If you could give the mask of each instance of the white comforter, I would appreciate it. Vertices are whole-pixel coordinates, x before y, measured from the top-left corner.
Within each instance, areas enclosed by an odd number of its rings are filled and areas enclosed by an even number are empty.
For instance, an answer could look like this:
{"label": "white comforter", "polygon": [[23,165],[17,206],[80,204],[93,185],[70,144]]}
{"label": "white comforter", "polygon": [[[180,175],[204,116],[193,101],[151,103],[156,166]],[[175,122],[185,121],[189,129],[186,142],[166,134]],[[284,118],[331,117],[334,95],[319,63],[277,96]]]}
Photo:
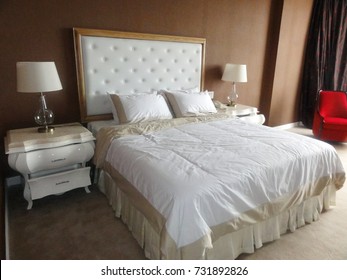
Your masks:
{"label": "white comforter", "polygon": [[[168,233],[176,243],[178,248],[189,244],[205,236],[209,236],[212,227],[229,221],[239,221],[250,209],[259,208],[273,201],[286,201],[282,198],[288,198],[291,202],[283,202],[289,206],[293,203],[298,203],[310,196],[318,194],[317,183],[320,178],[326,178],[325,183],[335,184],[337,188],[342,186],[344,179],[344,172],[341,162],[332,146],[320,141],[262,126],[250,124],[239,120],[221,120],[209,122],[188,124],[141,135],[127,135],[113,140],[105,159],[142,194],[166,219],[165,227]],[[279,203],[271,212],[282,211],[283,204]],[[263,213],[262,218],[267,219],[267,213]],[[248,217],[248,223],[253,221]],[[235,222],[235,227],[239,224]]]}

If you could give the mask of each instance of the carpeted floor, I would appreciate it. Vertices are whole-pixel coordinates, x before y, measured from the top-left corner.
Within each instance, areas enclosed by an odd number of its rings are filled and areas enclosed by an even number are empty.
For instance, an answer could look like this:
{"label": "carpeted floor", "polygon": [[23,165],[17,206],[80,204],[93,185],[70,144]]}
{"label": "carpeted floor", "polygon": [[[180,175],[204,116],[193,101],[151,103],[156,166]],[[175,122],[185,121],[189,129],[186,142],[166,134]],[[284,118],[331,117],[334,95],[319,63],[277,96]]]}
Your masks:
{"label": "carpeted floor", "polygon": [[[35,201],[33,208],[29,211],[25,209],[27,205],[22,195],[23,187],[13,187],[7,191],[8,217],[7,237],[8,241],[8,258],[13,259],[63,259],[103,259],[145,259],[144,254],[124,224],[118,219],[114,217],[113,210],[109,207],[103,194],[100,193],[96,187],[92,187],[90,194],[85,193],[84,189],[77,189],[59,196],[51,196]],[[347,260],[347,186],[337,192],[337,206],[321,215],[320,220],[298,229],[293,233],[284,234],[279,240],[267,244],[253,254],[243,254],[238,259],[256,259],[260,260],[277,259],[304,259],[313,260],[322,259]],[[347,171],[347,144],[336,144],[335,146]],[[311,136],[311,131],[303,128],[294,128],[293,132]]]}
{"label": "carpeted floor", "polygon": [[35,201],[33,207],[30,211],[26,210],[27,203],[22,197],[22,189],[17,188],[8,192],[9,248],[9,259],[45,259],[50,260],[63,259],[99,259],[103,260],[110,259],[145,259],[144,254],[124,224],[118,219],[114,217],[114,212],[108,204],[104,195],[95,187],[91,187],[91,193],[87,194],[83,188],[74,190],[59,196],[51,196]]}

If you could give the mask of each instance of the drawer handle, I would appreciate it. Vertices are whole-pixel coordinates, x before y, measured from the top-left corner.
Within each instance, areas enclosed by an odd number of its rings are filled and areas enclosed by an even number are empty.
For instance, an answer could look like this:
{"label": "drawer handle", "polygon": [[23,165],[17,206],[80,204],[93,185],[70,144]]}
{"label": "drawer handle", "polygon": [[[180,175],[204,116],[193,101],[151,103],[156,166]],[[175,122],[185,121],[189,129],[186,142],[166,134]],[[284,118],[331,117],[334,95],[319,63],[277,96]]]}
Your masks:
{"label": "drawer handle", "polygon": [[66,158],[60,158],[56,159],[53,159],[51,162],[53,163],[66,160]]}
{"label": "drawer handle", "polygon": [[60,185],[70,183],[70,181],[68,180],[64,180],[66,181],[57,182],[56,185]]}

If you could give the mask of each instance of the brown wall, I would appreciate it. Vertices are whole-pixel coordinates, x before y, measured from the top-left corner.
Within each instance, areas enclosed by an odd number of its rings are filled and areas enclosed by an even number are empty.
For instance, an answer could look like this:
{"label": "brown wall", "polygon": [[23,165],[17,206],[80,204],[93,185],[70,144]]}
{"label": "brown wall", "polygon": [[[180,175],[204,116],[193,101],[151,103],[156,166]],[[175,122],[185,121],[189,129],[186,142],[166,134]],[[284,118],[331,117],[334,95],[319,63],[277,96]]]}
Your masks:
{"label": "brown wall", "polygon": [[34,126],[33,114],[37,107],[38,95],[16,93],[16,61],[40,61],[55,60],[64,90],[47,96],[48,107],[55,112],[56,123],[79,121],[79,111],[73,46],[72,27],[79,27],[187,36],[202,37],[207,38],[205,88],[215,91],[216,98],[224,102],[232,85],[220,80],[225,63],[247,63],[248,75],[248,83],[237,85],[240,96],[239,103],[257,106],[266,117],[268,125],[279,125],[298,121],[297,106],[303,54],[313,0],[133,0],[100,0],[96,1],[74,0],[5,0],[0,2],[0,34],[1,38],[0,85],[0,142],[1,170],[8,169],[3,149],[3,138],[7,130],[11,129]]}
{"label": "brown wall", "polygon": [[313,1],[291,0],[284,1],[279,35],[279,39],[277,45],[277,54],[275,62],[275,70],[273,82],[272,96],[270,105],[270,109],[268,113],[268,125],[273,126],[279,125],[292,122],[298,119],[299,102],[303,61],[305,52],[306,40],[310,20]]}
{"label": "brown wall", "polygon": [[[1,66],[0,95],[1,116],[0,132],[2,137],[6,130],[10,129],[35,125],[32,118],[37,104],[36,94],[24,94],[16,93],[16,61],[35,60],[55,60],[64,89],[47,97],[48,106],[56,113],[56,123],[61,123],[79,120],[79,115],[72,32],[72,27],[84,27],[187,36],[203,37],[207,38],[206,69],[205,87],[216,92],[216,97],[224,102],[232,85],[220,80],[225,63],[246,63],[248,68],[248,83],[238,85],[241,103],[258,106],[267,117],[270,124],[282,124],[297,121],[296,104],[304,44],[313,0],[189,0],[108,0],[88,1],[68,0],[52,1],[38,0],[26,1],[0,1]],[[287,104],[280,103],[284,96]]]}

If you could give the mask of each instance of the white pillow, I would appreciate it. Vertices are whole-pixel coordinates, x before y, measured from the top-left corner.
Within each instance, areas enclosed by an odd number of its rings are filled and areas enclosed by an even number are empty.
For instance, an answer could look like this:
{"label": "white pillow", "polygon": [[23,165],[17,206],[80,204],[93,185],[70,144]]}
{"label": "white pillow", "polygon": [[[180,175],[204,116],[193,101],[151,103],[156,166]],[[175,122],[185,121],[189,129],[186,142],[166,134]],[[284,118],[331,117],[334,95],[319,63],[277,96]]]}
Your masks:
{"label": "white pillow", "polygon": [[186,94],[188,93],[174,92],[166,92],[167,99],[168,99],[176,117],[196,116],[217,113],[217,111],[207,90],[204,92],[196,93],[192,93]]}
{"label": "white pillow", "polygon": [[[118,116],[117,110],[113,101],[113,95],[117,94],[118,95],[131,95],[128,93],[121,93],[113,91],[108,91],[107,93],[109,100],[109,101],[111,105],[111,110],[113,117],[114,120],[116,124],[119,124],[120,122]],[[142,95],[147,94],[145,95],[152,94],[157,94],[156,90],[151,92],[141,92],[131,94],[133,95]]]}
{"label": "white pillow", "polygon": [[133,94],[129,95],[115,94],[109,95],[116,109],[118,118],[120,124],[129,123],[134,123],[142,121],[156,120],[165,119],[172,119],[173,117],[165,100],[163,96],[158,94]]}
{"label": "white pillow", "polygon": [[173,93],[199,93],[200,91],[198,87],[192,87],[194,88],[180,89],[175,89],[171,90],[167,89],[162,89],[158,92],[161,94],[165,94],[166,92]]}
{"label": "white pillow", "polygon": [[166,95],[166,93],[184,93],[188,94],[193,93],[199,93],[200,91],[198,87],[195,87],[191,88],[175,89],[171,90],[167,89],[163,89],[159,90],[158,94],[164,95],[163,96],[168,104],[169,107],[172,114],[175,115],[174,109],[173,108],[168,99]]}

